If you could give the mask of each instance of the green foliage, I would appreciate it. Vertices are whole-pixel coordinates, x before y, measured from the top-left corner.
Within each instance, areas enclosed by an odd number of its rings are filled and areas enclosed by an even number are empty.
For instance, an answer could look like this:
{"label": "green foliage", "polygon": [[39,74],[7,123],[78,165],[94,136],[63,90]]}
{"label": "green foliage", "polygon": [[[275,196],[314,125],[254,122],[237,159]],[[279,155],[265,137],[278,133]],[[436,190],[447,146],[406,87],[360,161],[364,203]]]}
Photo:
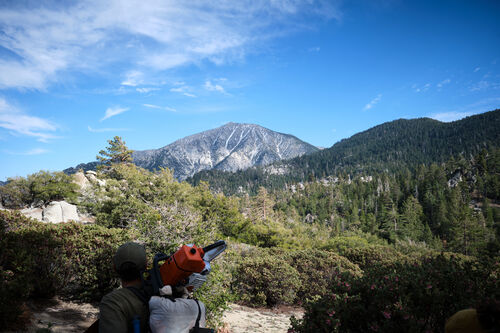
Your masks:
{"label": "green foliage", "polygon": [[165,206],[157,209],[154,214],[139,216],[137,221],[130,224],[131,228],[139,232],[139,239],[145,243],[148,249],[154,253],[162,252],[167,253],[172,253],[180,246],[187,243],[204,244],[212,243],[216,237],[216,231],[215,224],[207,222],[202,223],[200,215],[179,204],[178,206],[173,205]]}
{"label": "green foliage", "polygon": [[14,277],[15,273],[11,270],[9,270],[0,265],[0,299],[2,299],[0,306],[1,315],[0,316],[0,324],[3,329],[8,329],[15,324],[22,312],[22,305],[28,297],[28,291],[24,289],[25,286],[22,280]]}
{"label": "green foliage", "polygon": [[98,156],[97,154],[96,159],[104,165],[108,167],[113,164],[126,163],[130,163],[133,161],[132,156],[133,151],[128,149],[125,142],[120,136],[115,136],[112,140],[108,140],[109,146],[104,150],[100,150]]}
{"label": "green foliage", "polygon": [[25,178],[21,177],[15,178],[9,178],[8,182],[5,186],[0,186],[0,198],[4,207],[9,208],[21,208],[32,203],[36,203],[40,205],[47,203],[54,200],[65,200],[74,201],[77,195],[78,185],[75,184],[72,177],[61,172],[56,172],[40,171]]}
{"label": "green foliage", "polygon": [[387,246],[368,246],[370,247],[358,248],[347,248],[340,254],[353,263],[358,265],[362,269],[364,270],[373,266],[392,267],[402,262],[408,262],[411,258],[402,254],[391,247]]}
{"label": "green foliage", "polygon": [[71,201],[76,198],[78,187],[73,181],[72,177],[61,172],[55,172],[41,171],[32,175],[28,176],[28,181],[30,184],[30,189],[33,196],[33,201],[41,201],[45,203],[55,200],[61,200],[66,199]]}
{"label": "green foliage", "polygon": [[6,211],[0,211],[0,298],[3,302],[0,302],[0,325],[4,328],[9,328],[18,318],[22,312],[22,305],[29,295],[29,291],[25,287],[24,281],[16,276],[15,272],[10,269],[7,264],[6,251],[7,242],[6,241],[6,234],[9,228],[8,221],[12,220],[15,223],[24,218],[17,214],[12,214]]}
{"label": "green foliage", "polygon": [[386,332],[443,332],[445,320],[458,310],[476,306],[478,302],[499,296],[499,288],[498,279],[491,273],[489,267],[481,267],[476,261],[463,257],[451,255],[424,256],[414,263],[398,263],[390,270],[379,264],[366,269],[363,276],[346,283],[338,279],[333,280],[328,294],[315,302],[310,302],[306,307],[306,312],[302,320],[292,319],[292,332],[369,332],[373,331]]}
{"label": "green foliage", "polygon": [[327,242],[320,249],[339,253],[343,253],[349,249],[354,249],[365,248],[376,244],[381,245],[387,245],[387,243],[380,239],[375,236],[368,234],[360,234],[352,233],[350,234],[346,233],[346,235],[329,238]]}
{"label": "green foliage", "polygon": [[56,294],[78,300],[98,300],[118,285],[112,268],[111,259],[118,246],[131,239],[131,233],[125,230],[109,229],[98,226],[85,226],[73,223],[47,224],[28,219],[16,212],[0,211],[0,222],[3,230],[0,239],[0,263],[1,269],[0,292],[2,300],[8,300],[0,305],[0,311],[8,316],[6,321],[13,322],[20,312],[20,305],[29,297],[50,297]]}
{"label": "green foliage", "polygon": [[344,273],[350,276],[361,276],[361,271],[358,267],[339,255],[327,251],[313,250],[305,250],[285,251],[275,248],[254,250],[244,254],[233,275],[233,288],[243,302],[255,306],[265,305],[270,306],[285,304],[299,304],[308,299],[312,299],[325,293],[329,282],[336,275]]}
{"label": "green foliage", "polygon": [[297,293],[300,288],[300,282],[299,273],[291,266],[281,258],[277,256],[262,253],[262,255],[254,256],[246,258],[242,261],[236,274],[237,278],[237,289],[243,301],[254,306],[264,306],[262,305],[272,306],[282,304],[293,304],[297,296]]}
{"label": "green foliage", "polygon": [[33,197],[30,189],[30,185],[27,179],[22,177],[18,177],[14,178],[9,178],[7,184],[0,186],[0,196],[1,204],[6,208],[20,208],[32,202]]}
{"label": "green foliage", "polygon": [[218,327],[222,326],[222,320],[223,312],[228,309],[227,303],[234,299],[230,289],[230,278],[220,262],[220,257],[216,261],[212,263],[212,270],[206,283],[196,291],[194,296],[205,304],[206,308],[206,313],[207,327]]}
{"label": "green foliage", "polygon": [[361,276],[362,272],[359,267],[340,255],[326,251],[317,250],[309,249],[311,250],[288,251],[284,253],[283,257],[292,267],[296,269],[299,274],[300,282],[300,288],[297,292],[297,297],[296,301],[300,304],[305,300],[312,299],[326,294],[328,285],[332,279],[339,275],[350,276]]}

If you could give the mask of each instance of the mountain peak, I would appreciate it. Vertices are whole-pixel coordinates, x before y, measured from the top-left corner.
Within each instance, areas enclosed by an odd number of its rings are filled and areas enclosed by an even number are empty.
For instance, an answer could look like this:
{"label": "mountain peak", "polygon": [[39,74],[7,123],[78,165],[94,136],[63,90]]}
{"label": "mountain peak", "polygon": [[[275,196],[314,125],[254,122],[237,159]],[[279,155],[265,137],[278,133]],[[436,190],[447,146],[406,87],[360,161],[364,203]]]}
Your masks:
{"label": "mountain peak", "polygon": [[134,163],[144,168],[152,170],[164,167],[174,169],[174,174],[177,178],[182,180],[200,171],[210,169],[217,169],[227,171],[236,171],[256,165],[266,165],[279,160],[288,159],[317,151],[317,148],[291,135],[275,132],[259,125],[230,122],[222,126],[183,138],[159,149],[140,151],[133,152]]}

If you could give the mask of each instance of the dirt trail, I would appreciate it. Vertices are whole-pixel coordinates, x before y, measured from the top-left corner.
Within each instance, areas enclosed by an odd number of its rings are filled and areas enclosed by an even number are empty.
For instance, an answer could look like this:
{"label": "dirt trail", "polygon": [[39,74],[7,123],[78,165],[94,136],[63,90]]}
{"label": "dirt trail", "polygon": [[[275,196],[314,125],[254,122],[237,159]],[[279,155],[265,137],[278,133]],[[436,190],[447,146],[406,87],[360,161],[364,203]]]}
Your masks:
{"label": "dirt trail", "polygon": [[[50,332],[82,332],[88,327],[97,319],[98,309],[96,305],[85,303],[81,303],[65,302],[58,299],[53,299],[49,300],[43,300],[33,301],[28,304],[28,308],[32,314],[32,320],[31,325],[27,332],[35,332],[39,329],[50,328]],[[225,312],[223,319],[225,326],[224,333],[242,333],[251,332],[260,333],[287,332],[290,325],[290,316],[302,317],[302,313],[301,309],[288,307],[284,307],[273,309],[262,308],[258,309],[251,308],[235,304],[231,304],[230,309]]]}
{"label": "dirt trail", "polygon": [[31,315],[31,325],[26,332],[35,332],[40,329],[45,329],[49,328],[51,332],[82,332],[88,327],[97,319],[98,311],[97,306],[87,303],[80,303],[66,302],[56,298],[48,300],[35,300],[31,301],[27,304]]}
{"label": "dirt trail", "polygon": [[244,333],[248,332],[261,333],[272,333],[287,332],[290,326],[290,322],[289,318],[293,315],[298,318],[302,318],[303,312],[300,308],[282,307],[274,309],[255,309],[239,305],[231,304],[229,310],[225,312],[223,321],[226,323],[230,333]]}

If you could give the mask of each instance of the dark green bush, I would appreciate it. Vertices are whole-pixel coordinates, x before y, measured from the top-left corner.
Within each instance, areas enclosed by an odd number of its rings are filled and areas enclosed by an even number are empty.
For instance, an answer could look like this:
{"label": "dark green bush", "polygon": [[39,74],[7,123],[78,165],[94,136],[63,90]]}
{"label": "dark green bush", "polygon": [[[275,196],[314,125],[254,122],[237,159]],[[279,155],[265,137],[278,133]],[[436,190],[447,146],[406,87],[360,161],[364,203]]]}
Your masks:
{"label": "dark green bush", "polygon": [[77,195],[78,185],[75,184],[72,177],[61,172],[40,171],[30,175],[26,178],[20,177],[14,178],[10,178],[7,184],[0,187],[0,199],[4,207],[9,208],[21,208],[34,202],[46,203],[55,200],[62,200],[66,199],[71,201],[75,199]]}
{"label": "dark green bush", "polygon": [[[0,327],[5,328],[10,328],[10,325],[15,322],[22,312],[21,306],[28,297],[29,291],[25,287],[23,281],[16,276],[13,271],[4,266],[5,250],[6,248],[5,237],[8,227],[7,222],[5,218],[0,218],[0,301]],[[0,211],[1,216],[10,216],[11,214],[6,211]]]}
{"label": "dark green bush", "polygon": [[340,255],[328,251],[312,250],[301,250],[297,251],[292,251],[284,252],[283,256],[287,263],[298,271],[300,280],[300,287],[297,293],[297,302],[301,303],[316,296],[320,296],[325,295],[332,280],[337,276],[345,273],[345,276],[361,276],[362,272],[359,267]]}
{"label": "dark green bush", "polygon": [[331,280],[336,276],[345,273],[345,276],[361,276],[361,271],[357,265],[353,264],[346,259],[336,254],[327,251],[315,250],[287,250],[275,248],[273,249],[253,249],[243,254],[233,275],[235,293],[239,294],[241,300],[251,305],[265,305],[272,306],[282,304],[300,304],[305,300],[324,295]]}
{"label": "dark green bush", "polygon": [[347,248],[343,250],[340,254],[346,258],[353,263],[357,264],[363,270],[370,267],[374,265],[381,265],[385,267],[391,267],[397,263],[402,262],[408,261],[411,259],[409,257],[397,251],[393,247],[385,246],[380,246],[373,246],[358,248]]}
{"label": "dark green bush", "polygon": [[97,226],[85,226],[74,223],[47,224],[29,219],[16,212],[0,211],[1,236],[0,241],[0,264],[1,268],[0,285],[0,312],[5,322],[13,322],[20,313],[20,306],[28,297],[49,297],[59,295],[79,300],[98,300],[107,292],[118,286],[111,264],[111,259],[117,247],[131,238],[129,231],[117,229],[108,229]]}
{"label": "dark green bush", "polygon": [[489,298],[498,298],[500,294],[499,282],[488,267],[481,267],[476,260],[454,255],[435,255],[421,258],[413,263],[396,262],[389,270],[387,266],[375,264],[366,269],[363,276],[348,283],[334,280],[330,287],[330,292],[317,301],[309,303],[306,307],[306,312],[302,320],[292,319],[293,332],[368,332],[372,331],[387,332],[443,332],[445,320],[458,310],[475,306],[479,302]]}
{"label": "dark green bush", "polygon": [[[116,285],[111,264],[111,259],[117,247],[131,238],[130,232],[119,229],[108,229],[98,226],[86,226],[74,223],[48,224],[27,220],[14,213],[6,213],[2,211],[0,215],[0,219],[4,220],[14,217],[14,221],[10,220],[7,224],[11,224],[3,238],[2,264],[4,268],[13,271],[15,276],[24,279],[25,287],[33,297],[50,297],[56,294],[84,300],[97,299]],[[12,225],[15,220],[16,225]]]}
{"label": "dark green bush", "polygon": [[217,260],[212,263],[212,270],[205,284],[201,288],[196,291],[194,296],[205,304],[206,308],[206,313],[207,327],[217,327],[222,325],[222,321],[223,311],[228,308],[228,302],[234,299],[234,298],[230,290],[230,278],[227,274],[227,272],[223,266],[226,262],[221,258],[217,258]]}
{"label": "dark green bush", "polygon": [[254,306],[272,306],[282,304],[292,304],[295,300],[297,296],[297,292],[301,289],[301,283],[298,271],[284,261],[282,257],[263,252],[258,255],[245,258],[241,261],[240,265],[235,274],[236,283],[236,287],[242,301]]}
{"label": "dark green bush", "polygon": [[0,200],[3,207],[8,208],[21,208],[27,204],[32,202],[32,195],[30,191],[29,183],[27,179],[22,177],[17,177],[15,178],[9,178],[8,183],[0,187]]}

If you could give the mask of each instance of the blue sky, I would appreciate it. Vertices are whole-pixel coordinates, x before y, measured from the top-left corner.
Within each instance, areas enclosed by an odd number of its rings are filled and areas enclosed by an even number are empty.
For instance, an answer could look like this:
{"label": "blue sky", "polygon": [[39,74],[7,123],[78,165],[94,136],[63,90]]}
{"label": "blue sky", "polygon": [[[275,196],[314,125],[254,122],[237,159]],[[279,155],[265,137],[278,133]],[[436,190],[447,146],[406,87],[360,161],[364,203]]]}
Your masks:
{"label": "blue sky", "polygon": [[328,147],[341,139],[384,122],[400,118],[431,117],[446,122],[500,107],[500,1],[328,1],[306,0],[172,1],[93,1],[0,1],[0,180],[44,170],[58,170],[95,159],[96,153],[107,145],[106,140],[120,134],[134,150],[159,148],[185,136],[233,122],[255,123],[276,131],[292,134],[314,145]]}

